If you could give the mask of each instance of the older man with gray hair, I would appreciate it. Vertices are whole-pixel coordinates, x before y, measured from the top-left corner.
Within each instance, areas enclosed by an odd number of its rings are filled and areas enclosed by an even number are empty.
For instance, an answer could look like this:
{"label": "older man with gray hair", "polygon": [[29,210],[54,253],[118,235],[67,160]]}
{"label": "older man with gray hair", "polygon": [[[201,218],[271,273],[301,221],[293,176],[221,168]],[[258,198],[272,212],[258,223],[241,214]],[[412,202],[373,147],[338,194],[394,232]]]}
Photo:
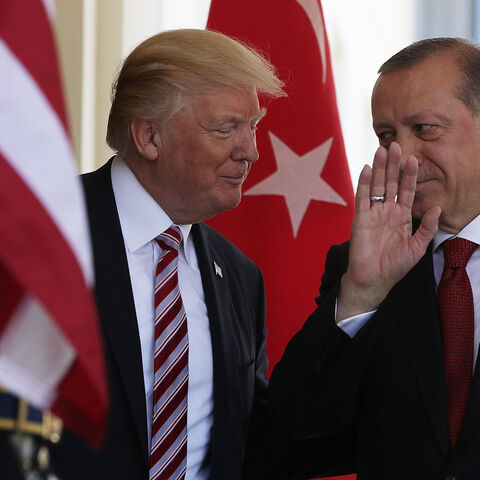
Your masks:
{"label": "older man with gray hair", "polygon": [[328,254],[317,308],[288,346],[270,381],[271,415],[279,431],[291,440],[317,445],[310,471],[306,463],[286,478],[311,478],[312,474],[358,473],[358,479],[428,479],[473,480],[480,479],[480,367],[478,354],[480,337],[480,81],[480,48],[467,40],[451,38],[426,39],[406,47],[383,64],[372,94],[373,127],[380,144],[371,167],[365,166],[359,180],[351,240],[346,244],[332,247]]}

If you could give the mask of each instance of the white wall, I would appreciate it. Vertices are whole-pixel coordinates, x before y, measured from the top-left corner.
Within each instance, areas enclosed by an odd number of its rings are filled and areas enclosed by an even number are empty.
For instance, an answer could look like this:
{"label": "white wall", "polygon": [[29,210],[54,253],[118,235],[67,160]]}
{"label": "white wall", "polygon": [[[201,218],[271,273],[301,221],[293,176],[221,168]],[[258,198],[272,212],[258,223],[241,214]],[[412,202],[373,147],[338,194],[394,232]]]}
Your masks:
{"label": "white wall", "polygon": [[[355,188],[361,167],[366,163],[370,163],[377,145],[371,126],[370,95],[380,65],[399,49],[420,38],[443,35],[471,37],[473,29],[473,4],[480,0],[346,0],[322,0],[326,26],[331,48],[338,104],[352,179]],[[66,24],[61,29],[62,60],[65,68],[72,72],[66,84],[74,137],[78,146],[77,151],[84,171],[102,163],[110,153],[104,143],[106,119],[109,107],[109,86],[121,60],[139,43],[149,36],[161,30],[177,28],[205,28],[211,0],[79,0],[75,2],[56,1],[58,10],[66,10],[61,17]],[[82,43],[81,62],[71,53]],[[66,41],[73,42],[73,48],[64,45]],[[78,12],[83,9],[83,18],[78,19]],[[83,108],[78,106],[78,98],[82,99]],[[78,78],[82,74],[82,81],[79,85]]]}
{"label": "white wall", "polygon": [[322,0],[327,31],[331,49],[337,96],[347,155],[354,189],[363,165],[371,162],[378,143],[371,127],[370,98],[372,88],[377,78],[377,71],[381,64],[393,54],[413,41],[414,36],[413,5],[415,0],[390,1],[380,0],[363,0],[359,2],[351,0]]}

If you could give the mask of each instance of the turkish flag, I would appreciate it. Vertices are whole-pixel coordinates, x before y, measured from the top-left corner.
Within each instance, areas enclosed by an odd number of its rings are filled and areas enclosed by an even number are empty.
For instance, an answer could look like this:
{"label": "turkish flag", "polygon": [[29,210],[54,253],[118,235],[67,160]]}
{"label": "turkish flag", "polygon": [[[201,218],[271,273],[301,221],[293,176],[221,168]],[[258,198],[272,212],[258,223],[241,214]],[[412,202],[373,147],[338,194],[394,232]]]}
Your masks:
{"label": "turkish flag", "polygon": [[49,14],[42,0],[0,0],[0,299],[0,385],[41,410],[51,409],[74,431],[95,446],[99,445],[104,434],[107,408],[107,391],[100,331],[92,291],[93,265],[86,210],[69,137],[53,34]]}
{"label": "turkish flag", "polygon": [[327,250],[333,244],[349,239],[354,207],[353,191],[344,146],[338,112],[328,42],[319,0],[212,0],[207,28],[238,38],[263,52],[278,70],[278,75],[285,83],[288,96],[266,104],[268,111],[266,118],[260,123],[257,138],[260,159],[253,167],[244,185],[244,196],[239,207],[214,217],[209,223],[226,236],[259,265],[265,277],[267,298],[268,355],[271,369],[280,358],[289,339],[299,330],[310,313],[314,310]]}

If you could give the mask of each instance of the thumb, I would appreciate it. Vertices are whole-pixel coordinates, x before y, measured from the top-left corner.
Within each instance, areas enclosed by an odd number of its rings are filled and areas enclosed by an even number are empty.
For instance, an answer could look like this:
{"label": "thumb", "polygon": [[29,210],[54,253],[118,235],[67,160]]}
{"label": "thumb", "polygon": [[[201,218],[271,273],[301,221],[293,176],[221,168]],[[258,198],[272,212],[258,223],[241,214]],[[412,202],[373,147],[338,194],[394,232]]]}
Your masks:
{"label": "thumb", "polygon": [[438,230],[438,225],[439,219],[441,212],[441,208],[437,206],[429,209],[425,214],[422,219],[421,225],[417,230],[414,236],[416,240],[423,244],[426,247],[434,237]]}

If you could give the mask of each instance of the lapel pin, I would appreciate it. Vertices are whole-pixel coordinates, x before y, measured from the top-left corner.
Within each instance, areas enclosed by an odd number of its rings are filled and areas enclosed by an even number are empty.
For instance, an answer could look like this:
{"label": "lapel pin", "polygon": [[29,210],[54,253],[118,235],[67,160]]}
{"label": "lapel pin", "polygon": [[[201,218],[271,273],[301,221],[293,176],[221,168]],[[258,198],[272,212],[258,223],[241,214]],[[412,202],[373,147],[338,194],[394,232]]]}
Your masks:
{"label": "lapel pin", "polygon": [[218,264],[214,261],[213,262],[215,270],[215,274],[220,277],[223,278],[223,275],[222,270]]}

